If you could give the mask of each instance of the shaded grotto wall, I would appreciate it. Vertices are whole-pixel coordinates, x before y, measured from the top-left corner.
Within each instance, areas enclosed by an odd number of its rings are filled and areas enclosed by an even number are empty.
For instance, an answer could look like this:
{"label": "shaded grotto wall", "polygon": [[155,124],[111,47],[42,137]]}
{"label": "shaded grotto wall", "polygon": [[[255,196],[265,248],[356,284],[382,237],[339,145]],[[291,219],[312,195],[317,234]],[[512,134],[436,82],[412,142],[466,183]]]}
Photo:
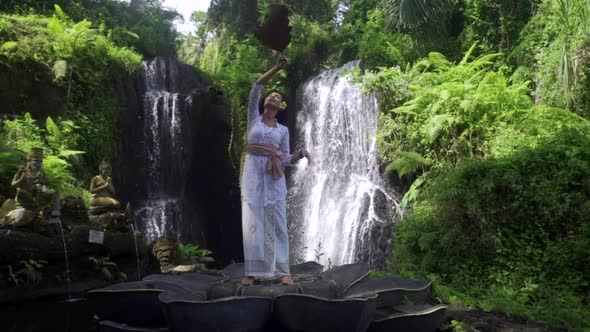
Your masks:
{"label": "shaded grotto wall", "polygon": [[[180,186],[181,204],[182,216],[172,229],[170,236],[180,236],[180,240],[186,243],[198,243],[200,247],[212,250],[217,265],[221,266],[233,260],[242,261],[241,215],[240,210],[240,195],[238,183],[238,172],[231,163],[228,148],[232,128],[230,124],[231,107],[223,93],[210,87],[200,73],[189,66],[177,63],[175,59],[155,59],[165,64],[166,72],[161,74],[167,79],[164,88],[168,91],[176,93],[191,100],[189,107],[183,111],[183,121],[188,121],[184,128],[189,128],[189,134],[183,136],[182,150],[179,157],[184,166],[162,160],[161,166],[166,182],[175,182],[175,186]],[[146,144],[144,119],[145,115],[144,106],[146,87],[146,74],[125,81],[120,90],[126,110],[121,113],[122,150],[118,159],[113,162],[118,171],[115,178],[120,198],[136,207],[146,201],[150,178],[147,167]]]}

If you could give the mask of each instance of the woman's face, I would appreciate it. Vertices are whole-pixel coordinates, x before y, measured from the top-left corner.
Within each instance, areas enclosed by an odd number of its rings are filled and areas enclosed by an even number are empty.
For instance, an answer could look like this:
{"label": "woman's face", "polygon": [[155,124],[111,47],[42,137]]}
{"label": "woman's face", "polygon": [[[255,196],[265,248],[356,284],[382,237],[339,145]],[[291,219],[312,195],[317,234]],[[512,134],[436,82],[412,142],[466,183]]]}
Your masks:
{"label": "woman's face", "polygon": [[274,110],[278,110],[280,109],[280,105],[282,101],[282,97],[280,93],[276,92],[271,92],[265,99],[264,104],[264,108],[270,108]]}

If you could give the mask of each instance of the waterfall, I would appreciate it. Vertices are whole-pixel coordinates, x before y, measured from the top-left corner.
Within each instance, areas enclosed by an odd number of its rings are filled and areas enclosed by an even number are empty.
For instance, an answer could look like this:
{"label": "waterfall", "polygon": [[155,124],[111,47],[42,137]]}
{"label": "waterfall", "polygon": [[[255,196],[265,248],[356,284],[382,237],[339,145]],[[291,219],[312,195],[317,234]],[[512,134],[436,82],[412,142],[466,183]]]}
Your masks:
{"label": "waterfall", "polygon": [[341,75],[343,70],[353,70],[359,62],[351,62],[342,67],[324,72],[304,84],[298,92],[297,137],[299,146],[305,146],[310,150],[313,160],[310,166],[304,160],[298,164],[290,180],[290,193],[288,199],[291,243],[296,260],[317,261],[326,266],[330,264],[338,265],[362,261],[368,261],[373,268],[383,268],[392,244],[391,225],[401,214],[398,197],[381,177],[376,152],[376,137],[379,112],[376,97],[362,94],[358,85],[353,84]]}
{"label": "waterfall", "polygon": [[145,198],[135,210],[135,220],[149,242],[161,236],[171,236],[177,238],[182,237],[180,224],[183,218],[184,192],[185,184],[184,180],[188,175],[188,169],[187,165],[191,153],[190,149],[184,149],[185,142],[191,142],[191,131],[184,127],[188,126],[188,111],[192,106],[192,98],[177,92],[176,83],[179,79],[178,63],[161,58],[144,62],[145,95],[143,109],[143,146],[147,179],[146,186]]}
{"label": "waterfall", "polygon": [[124,96],[126,111],[121,113],[122,143],[121,153],[116,160],[114,175],[118,194],[122,201],[130,203],[135,217],[135,227],[144,234],[148,242],[163,236],[194,244],[212,251],[216,262],[221,266],[242,259],[240,194],[237,173],[227,152],[232,134],[231,105],[223,92],[217,89],[196,69],[173,58],[154,58],[144,62],[144,70],[132,79],[125,80],[121,86]]}

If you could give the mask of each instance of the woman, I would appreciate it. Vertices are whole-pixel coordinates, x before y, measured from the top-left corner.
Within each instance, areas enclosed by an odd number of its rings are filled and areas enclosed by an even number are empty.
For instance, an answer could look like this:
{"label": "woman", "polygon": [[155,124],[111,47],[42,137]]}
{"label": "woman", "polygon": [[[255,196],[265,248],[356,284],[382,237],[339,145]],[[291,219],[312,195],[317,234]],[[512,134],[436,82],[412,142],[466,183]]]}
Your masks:
{"label": "woman", "polygon": [[247,154],[242,177],[242,220],[245,266],[245,276],[241,281],[247,285],[252,285],[256,277],[269,277],[280,276],[282,284],[293,284],[289,269],[289,248],[286,217],[286,198],[287,194],[284,167],[306,157],[310,160],[309,153],[303,149],[292,155],[290,153],[288,128],[278,123],[276,119],[277,113],[281,111],[282,95],[277,92],[271,92],[264,99],[262,106],[263,110],[261,115],[258,106],[263,85],[288,62],[281,54],[275,66],[270,69],[258,79],[251,90],[248,108],[247,139]]}

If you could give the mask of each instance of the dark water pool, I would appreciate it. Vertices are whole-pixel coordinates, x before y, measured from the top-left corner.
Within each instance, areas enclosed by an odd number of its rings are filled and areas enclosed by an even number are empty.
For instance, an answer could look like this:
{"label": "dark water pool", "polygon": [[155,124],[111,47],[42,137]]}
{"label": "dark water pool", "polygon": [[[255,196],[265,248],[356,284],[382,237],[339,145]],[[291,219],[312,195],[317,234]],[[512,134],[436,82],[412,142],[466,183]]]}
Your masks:
{"label": "dark water pool", "polygon": [[62,300],[49,300],[34,302],[11,304],[0,304],[0,332],[98,332],[98,327],[93,318],[93,313],[91,307],[86,299],[81,299],[69,302]]}

